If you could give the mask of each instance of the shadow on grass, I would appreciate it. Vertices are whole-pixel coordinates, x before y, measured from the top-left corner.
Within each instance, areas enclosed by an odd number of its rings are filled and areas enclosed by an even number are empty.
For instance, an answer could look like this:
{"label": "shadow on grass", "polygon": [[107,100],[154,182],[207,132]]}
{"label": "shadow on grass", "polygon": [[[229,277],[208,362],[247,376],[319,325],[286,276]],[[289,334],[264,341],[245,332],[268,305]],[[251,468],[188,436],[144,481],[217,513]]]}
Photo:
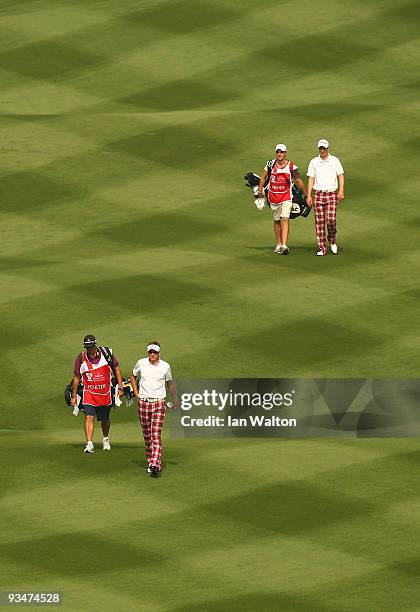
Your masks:
{"label": "shadow on grass", "polygon": [[15,213],[21,213],[36,212],[48,206],[53,201],[73,200],[77,198],[81,193],[77,187],[65,185],[61,182],[53,180],[36,172],[25,171],[3,177],[0,183],[0,194],[3,210]]}
{"label": "shadow on grass", "polygon": [[107,228],[94,229],[89,234],[106,243],[110,241],[120,243],[129,247],[148,248],[152,246],[173,248],[186,242],[196,243],[202,239],[206,240],[213,236],[227,231],[226,223],[222,221],[201,219],[198,210],[197,213],[177,211],[159,213],[152,210],[149,215],[136,218],[113,225]]}
{"label": "shadow on grass", "polygon": [[[9,562],[20,566],[30,565],[45,574],[69,576],[86,577],[87,568],[95,568],[95,573],[103,575],[114,572],[116,567],[128,570],[135,567],[149,567],[151,563],[156,564],[161,563],[164,559],[163,555],[153,550],[143,548],[141,534],[133,530],[130,542],[115,542],[109,533],[102,535],[88,530],[84,531],[53,535],[34,539],[28,538],[20,542],[1,546],[3,562]],[[83,519],[83,510],[80,506],[76,511],[80,512],[81,519]]]}
{"label": "shadow on grass", "polygon": [[142,274],[113,279],[112,281],[106,280],[93,281],[72,286],[71,291],[80,296],[94,295],[96,301],[103,304],[109,302],[114,304],[116,295],[124,296],[119,305],[121,312],[129,312],[136,313],[147,312],[150,308],[151,301],[153,301],[153,308],[156,312],[167,311],[172,308],[179,308],[186,304],[190,304],[195,301],[213,296],[221,295],[224,291],[219,288],[178,279],[173,275],[152,275]]}
{"label": "shadow on grass", "polygon": [[242,16],[240,12],[225,7],[221,4],[214,5],[214,3],[204,0],[198,4],[193,0],[169,0],[158,6],[139,10],[127,13],[124,17],[130,22],[148,23],[147,25],[168,34],[188,34],[225,24]]}
{"label": "shadow on grass", "polygon": [[295,536],[325,527],[353,520],[357,517],[361,518],[374,510],[376,506],[361,499],[343,494],[338,497],[335,492],[330,492],[307,482],[293,482],[279,483],[262,486],[230,499],[202,506],[202,509],[212,514],[224,516],[229,520],[237,521],[245,525],[249,525],[258,530],[286,534]]}
{"label": "shadow on grass", "polygon": [[[131,462],[141,469],[144,470],[148,467],[148,464],[146,460],[132,460]],[[163,470],[164,469],[170,465],[178,465],[178,462],[174,461],[163,461],[161,465]]]}
{"label": "shadow on grass", "polygon": [[[291,256],[294,252],[309,253],[313,254],[316,247],[307,246],[301,245],[295,245],[291,244],[289,248],[290,248],[290,253],[286,256],[282,256],[282,258]],[[276,255],[281,255],[279,254],[274,254],[273,252],[275,244],[268,246],[252,245],[248,245],[244,248],[248,250],[267,252]]]}
{"label": "shadow on grass", "polygon": [[[245,595],[230,596],[217,599],[194,602],[194,604],[183,604],[172,608],[173,612],[197,612],[197,610],[204,610],[207,612],[225,612],[229,611],[252,612],[278,612],[282,611],[299,612],[337,612],[337,607],[323,604],[310,594],[299,596],[292,593],[281,592],[281,579],[279,575],[279,582],[277,586],[274,582],[270,593],[254,592],[249,592]],[[279,591],[275,591],[278,587]]]}
{"label": "shadow on grass", "polygon": [[240,96],[240,94],[226,89],[217,88],[204,80],[184,79],[186,80],[176,80],[147,90],[143,90],[115,101],[131,105],[137,108],[151,109],[160,112],[192,109],[219,103],[228,102]]}
{"label": "shadow on grass", "polygon": [[41,79],[53,81],[65,80],[73,74],[78,74],[83,70],[91,68],[97,64],[100,59],[92,54],[56,40],[43,40],[0,52],[0,67],[17,73],[33,79]]}
{"label": "shadow on grass", "polygon": [[[117,449],[126,449],[141,450],[141,445],[137,445],[114,442],[113,443],[112,438],[110,438],[112,446],[112,449],[116,450]],[[101,452],[104,456],[111,455],[111,452],[103,452],[101,446],[102,448],[102,443],[99,438],[102,434],[98,433],[98,441],[96,442],[94,441],[95,446],[95,450]],[[78,449],[83,448],[86,442],[82,441],[79,443],[65,443],[64,446],[66,446]]]}
{"label": "shadow on grass", "polygon": [[185,168],[199,166],[220,158],[221,152],[225,155],[229,154],[234,148],[232,143],[224,139],[218,133],[217,137],[207,135],[201,129],[188,125],[175,125],[157,130],[152,133],[141,133],[109,143],[105,150],[116,150],[134,157],[138,157],[173,168],[185,170]]}
{"label": "shadow on grass", "polygon": [[23,258],[19,256],[15,257],[0,257],[0,271],[7,272],[14,272],[25,269],[44,268],[49,267],[55,263],[51,260],[31,259]]}

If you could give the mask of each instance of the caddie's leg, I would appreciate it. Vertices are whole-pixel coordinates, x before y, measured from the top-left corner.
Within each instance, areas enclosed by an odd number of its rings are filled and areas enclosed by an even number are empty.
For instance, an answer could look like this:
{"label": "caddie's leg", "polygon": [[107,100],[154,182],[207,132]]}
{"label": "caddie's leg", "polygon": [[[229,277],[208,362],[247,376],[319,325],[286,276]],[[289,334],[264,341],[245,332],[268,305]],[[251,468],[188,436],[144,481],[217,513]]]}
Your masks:
{"label": "caddie's leg", "polygon": [[324,203],[321,194],[316,193],[314,200],[315,227],[316,231],[316,236],[319,250],[321,250],[326,253],[325,223],[325,212]]}
{"label": "caddie's leg", "polygon": [[326,214],[327,232],[328,240],[330,244],[336,244],[336,216],[337,206],[338,202],[336,193],[330,193],[328,199],[326,210]]}
{"label": "caddie's leg", "polygon": [[287,244],[288,237],[289,231],[289,218],[285,217],[283,217],[281,223],[281,230],[282,238],[281,243],[286,246]]}
{"label": "caddie's leg", "polygon": [[151,443],[151,414],[148,403],[140,400],[138,411],[139,418],[142,430],[145,446],[146,456],[148,464],[150,465]]}
{"label": "caddie's leg", "polygon": [[105,420],[101,421],[101,426],[103,434],[103,435],[105,438],[109,436],[108,435],[110,430],[110,420]]}
{"label": "caddie's leg", "polygon": [[281,221],[274,220],[274,231],[276,240],[276,244],[281,244]]}
{"label": "caddie's leg", "polygon": [[162,441],[161,436],[161,432],[165,416],[165,401],[160,401],[154,405],[151,422],[151,451],[150,464],[155,466],[161,469]]}
{"label": "caddie's leg", "polygon": [[94,416],[85,415],[84,430],[85,428],[86,441],[88,442],[93,440],[94,426]]}

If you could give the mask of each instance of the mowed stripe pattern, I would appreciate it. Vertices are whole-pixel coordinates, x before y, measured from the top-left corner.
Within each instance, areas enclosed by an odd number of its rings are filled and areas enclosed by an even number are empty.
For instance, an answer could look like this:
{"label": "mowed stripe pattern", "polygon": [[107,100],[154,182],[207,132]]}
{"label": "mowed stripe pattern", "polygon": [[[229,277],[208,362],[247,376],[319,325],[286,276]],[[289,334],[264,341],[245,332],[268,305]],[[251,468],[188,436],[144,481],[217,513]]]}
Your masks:
{"label": "mowed stripe pattern", "polygon": [[[2,453],[14,462],[8,473],[8,489],[3,502],[2,570],[8,584],[17,589],[54,588],[64,591],[65,609],[76,610],[86,606],[105,609],[194,611],[198,610],[357,610],[388,611],[416,609],[418,598],[419,540],[418,499],[416,472],[420,461],[416,440],[355,441],[264,441],[258,440],[172,441],[161,479],[147,478],[144,461],[135,450],[138,444],[131,425],[119,426],[113,432],[123,443],[113,441],[112,452],[84,456],[74,433],[56,432],[45,444],[45,435],[21,433],[19,449],[3,434]],[[269,458],[262,471],[260,456]]]}
{"label": "mowed stripe pattern", "polygon": [[[412,1],[396,5],[389,0],[339,6],[328,0],[314,10],[311,2],[272,4],[204,0],[156,1],[4,0],[0,8],[0,149],[1,195],[0,313],[2,324],[1,368],[8,387],[0,428],[45,432],[3,432],[5,487],[2,511],[6,524],[3,537],[4,588],[65,590],[66,609],[223,610],[412,610],[418,605],[419,535],[417,469],[420,460],[415,441],[309,441],[281,443],[268,440],[168,441],[164,478],[155,482],[147,480],[135,412],[113,412],[112,453],[83,456],[81,422],[64,410],[62,394],[84,334],[92,333],[115,349],[126,374],[152,338],[159,339],[177,377],[418,377],[419,336],[413,329],[420,297],[417,186],[419,141],[411,127],[418,124],[417,30],[418,4]],[[319,137],[326,137],[343,162],[348,179],[347,196],[338,213],[339,257],[317,258],[312,216],[292,222],[289,258],[274,256],[270,214],[257,214],[241,178],[247,170],[261,171],[276,142],[284,142],[303,175]]]}
{"label": "mowed stripe pattern", "polygon": [[[117,7],[102,2],[14,3],[2,7],[0,68],[4,84],[0,125],[2,138],[2,318],[6,328],[5,348],[11,351],[8,363],[21,360],[28,349],[38,359],[42,353],[55,376],[64,376],[63,362],[87,329],[93,329],[130,364],[150,334],[162,337],[179,375],[221,375],[215,356],[224,351],[225,376],[415,376],[418,341],[411,333],[420,291],[413,282],[418,263],[417,212],[413,194],[415,178],[406,187],[403,177],[413,175],[416,144],[406,131],[415,111],[412,101],[416,86],[409,49],[416,47],[417,35],[407,15],[416,11],[416,5],[355,4],[349,11],[326,3],[315,19],[308,3],[280,8],[208,2],[143,3],[125,2]],[[304,172],[319,135],[328,136],[348,175],[347,199],[337,213],[341,257],[316,260],[313,218],[293,222],[290,241],[292,258],[271,257],[273,234],[269,212],[258,215],[240,178],[246,169],[260,170],[277,140],[289,143],[290,155]],[[265,362],[254,359],[262,343],[265,349]],[[393,31],[383,40],[391,22]]]}

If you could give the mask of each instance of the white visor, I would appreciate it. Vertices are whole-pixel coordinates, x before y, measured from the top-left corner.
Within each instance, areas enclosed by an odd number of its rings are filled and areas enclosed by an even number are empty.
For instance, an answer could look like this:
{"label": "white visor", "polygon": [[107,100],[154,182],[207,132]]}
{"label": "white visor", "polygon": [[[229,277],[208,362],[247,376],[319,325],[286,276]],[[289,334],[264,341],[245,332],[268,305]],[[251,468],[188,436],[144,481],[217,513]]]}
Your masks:
{"label": "white visor", "polygon": [[149,344],[147,347],[147,351],[153,350],[157,352],[160,352],[160,346],[155,344]]}

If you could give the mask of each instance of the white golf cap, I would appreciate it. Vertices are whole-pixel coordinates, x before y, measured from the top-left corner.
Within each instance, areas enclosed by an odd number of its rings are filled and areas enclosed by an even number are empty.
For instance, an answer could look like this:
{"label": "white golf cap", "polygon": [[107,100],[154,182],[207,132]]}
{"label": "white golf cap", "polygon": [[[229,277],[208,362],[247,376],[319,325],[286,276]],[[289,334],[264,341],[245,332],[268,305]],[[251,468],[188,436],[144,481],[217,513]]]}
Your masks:
{"label": "white golf cap", "polygon": [[286,152],[287,150],[287,146],[284,144],[277,144],[275,148],[275,150],[276,152],[280,150],[282,152]]}
{"label": "white golf cap", "polygon": [[156,344],[152,343],[147,346],[147,350],[148,352],[152,350],[158,352],[160,352],[160,346]]}
{"label": "white golf cap", "polygon": [[327,148],[329,148],[329,144],[328,140],[324,139],[320,139],[318,142],[318,148],[322,147]]}

